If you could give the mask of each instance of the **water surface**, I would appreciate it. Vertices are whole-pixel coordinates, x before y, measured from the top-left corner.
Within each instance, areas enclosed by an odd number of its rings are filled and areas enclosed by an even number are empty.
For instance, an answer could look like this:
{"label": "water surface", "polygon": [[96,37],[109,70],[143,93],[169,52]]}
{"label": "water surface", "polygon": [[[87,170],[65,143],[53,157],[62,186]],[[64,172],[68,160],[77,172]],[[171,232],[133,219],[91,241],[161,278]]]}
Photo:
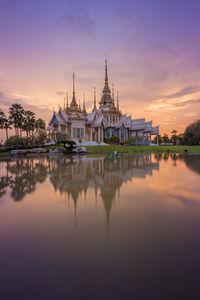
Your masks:
{"label": "water surface", "polygon": [[200,267],[200,155],[158,154],[139,154],[128,157],[120,158],[64,156],[60,155],[49,157],[31,157],[0,162],[0,299],[25,299],[29,300],[52,299],[160,299],[200,299],[199,281]]}

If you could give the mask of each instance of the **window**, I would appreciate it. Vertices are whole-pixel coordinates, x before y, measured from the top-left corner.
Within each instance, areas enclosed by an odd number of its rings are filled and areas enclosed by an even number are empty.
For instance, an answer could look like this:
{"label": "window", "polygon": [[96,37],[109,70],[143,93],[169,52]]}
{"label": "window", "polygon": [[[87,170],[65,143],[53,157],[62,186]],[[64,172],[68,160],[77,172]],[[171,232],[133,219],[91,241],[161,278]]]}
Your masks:
{"label": "window", "polygon": [[85,129],[81,128],[81,138],[84,138],[84,130]]}
{"label": "window", "polygon": [[76,128],[73,128],[73,138],[76,138]]}
{"label": "window", "polygon": [[80,135],[80,128],[77,128],[77,138],[78,138],[82,137]]}

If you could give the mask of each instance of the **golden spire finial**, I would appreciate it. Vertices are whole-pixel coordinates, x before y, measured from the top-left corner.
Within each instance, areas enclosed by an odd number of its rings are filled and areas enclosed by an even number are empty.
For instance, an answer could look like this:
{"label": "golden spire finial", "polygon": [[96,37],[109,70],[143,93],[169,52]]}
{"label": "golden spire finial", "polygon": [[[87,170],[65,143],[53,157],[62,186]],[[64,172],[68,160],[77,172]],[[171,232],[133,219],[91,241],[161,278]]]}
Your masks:
{"label": "golden spire finial", "polygon": [[69,105],[68,104],[68,92],[67,90],[66,95],[67,107],[67,109]]}
{"label": "golden spire finial", "polygon": [[108,84],[108,76],[107,63],[107,58],[106,56],[105,63],[105,84]]}
{"label": "golden spire finial", "polygon": [[96,87],[94,87],[94,106],[93,111],[97,110],[96,109]]}
{"label": "golden spire finial", "polygon": [[63,109],[65,112],[65,96],[64,99],[64,104]]}
{"label": "golden spire finial", "polygon": [[73,71],[73,95],[75,95],[75,73]]}
{"label": "golden spire finial", "polygon": [[112,84],[112,97],[114,103],[114,84]]}
{"label": "golden spire finial", "polygon": [[117,91],[117,109],[119,112],[119,91]]}
{"label": "golden spire finial", "polygon": [[83,109],[85,109],[85,94],[83,94]]}

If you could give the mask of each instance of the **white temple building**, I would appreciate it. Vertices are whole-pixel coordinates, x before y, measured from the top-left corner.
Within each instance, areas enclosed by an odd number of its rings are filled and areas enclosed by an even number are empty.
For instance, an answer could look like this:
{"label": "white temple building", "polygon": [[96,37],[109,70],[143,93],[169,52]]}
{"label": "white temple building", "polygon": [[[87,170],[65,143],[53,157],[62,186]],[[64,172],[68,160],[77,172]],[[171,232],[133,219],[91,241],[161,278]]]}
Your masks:
{"label": "white temple building", "polygon": [[67,132],[72,140],[76,142],[83,141],[91,141],[102,142],[113,136],[119,137],[120,144],[132,137],[134,137],[135,144],[140,145],[147,145],[151,144],[151,135],[159,135],[159,126],[155,127],[152,127],[152,121],[146,122],[145,118],[137,119],[133,119],[120,111],[119,106],[119,99],[117,93],[117,102],[115,105],[114,96],[114,91],[112,94],[108,84],[107,59],[106,61],[105,68],[105,83],[99,103],[99,108],[97,108],[96,99],[96,93],[94,90],[94,106],[92,112],[88,113],[86,111],[84,98],[83,109],[77,103],[75,95],[75,77],[73,73],[73,94],[70,106],[67,99],[67,103],[63,108],[59,107],[58,113],[54,111],[48,126],[48,130],[51,131]]}

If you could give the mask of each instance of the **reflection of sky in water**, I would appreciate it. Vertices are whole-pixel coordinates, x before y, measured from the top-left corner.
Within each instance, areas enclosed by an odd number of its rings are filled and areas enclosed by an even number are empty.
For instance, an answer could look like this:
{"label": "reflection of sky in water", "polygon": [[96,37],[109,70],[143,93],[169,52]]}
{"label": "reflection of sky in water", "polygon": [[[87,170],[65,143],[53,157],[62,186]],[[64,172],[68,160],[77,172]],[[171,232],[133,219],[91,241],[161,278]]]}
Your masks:
{"label": "reflection of sky in water", "polygon": [[[199,238],[200,222],[199,187],[200,156],[165,154],[140,154],[114,160],[100,157],[69,158],[65,156],[20,159],[7,162],[0,162],[1,175],[0,180],[0,262],[3,273],[0,279],[4,284],[3,293],[8,293],[11,297],[22,294],[31,299],[109,299],[134,299],[143,299],[151,296],[160,299],[163,289],[167,289],[166,296],[172,300],[174,295],[180,298],[184,295],[197,296],[196,286],[200,246]],[[8,284],[14,288],[8,292]]]}

